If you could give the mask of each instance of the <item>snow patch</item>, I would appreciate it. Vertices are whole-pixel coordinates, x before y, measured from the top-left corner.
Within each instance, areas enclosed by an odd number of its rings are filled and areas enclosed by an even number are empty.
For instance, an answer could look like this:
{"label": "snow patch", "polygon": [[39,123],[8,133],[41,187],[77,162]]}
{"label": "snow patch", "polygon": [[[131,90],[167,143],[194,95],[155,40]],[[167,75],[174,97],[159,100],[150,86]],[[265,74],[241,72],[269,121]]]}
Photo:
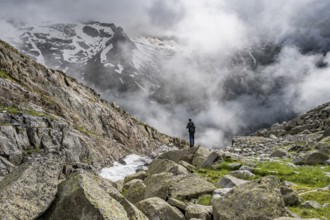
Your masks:
{"label": "snow patch", "polygon": [[117,64],[118,69],[115,69],[116,72],[120,74],[121,74],[124,69],[124,68],[121,64]]}
{"label": "snow patch", "polygon": [[122,160],[124,160],[126,164],[125,165],[118,162],[115,162],[113,166],[109,168],[104,168],[102,169],[100,174],[99,175],[103,177],[112,181],[115,181],[122,180],[127,176],[135,173],[138,168],[145,165],[145,164],[149,164],[152,160],[151,158],[147,157],[140,156],[138,155],[132,154],[127,156]]}
{"label": "snow patch", "polygon": [[107,60],[107,56],[106,56],[109,51],[113,48],[113,46],[111,43],[110,45],[106,47],[106,48],[102,50],[100,57],[101,59],[101,63],[105,63]]}

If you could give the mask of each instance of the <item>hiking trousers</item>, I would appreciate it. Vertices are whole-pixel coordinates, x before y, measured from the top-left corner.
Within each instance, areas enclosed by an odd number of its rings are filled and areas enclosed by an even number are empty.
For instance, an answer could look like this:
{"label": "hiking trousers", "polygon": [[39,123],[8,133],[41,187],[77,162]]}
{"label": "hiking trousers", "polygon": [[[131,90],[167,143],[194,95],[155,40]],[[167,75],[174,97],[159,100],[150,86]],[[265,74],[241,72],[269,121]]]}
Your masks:
{"label": "hiking trousers", "polygon": [[194,133],[189,133],[189,135],[190,147],[193,147],[194,145]]}

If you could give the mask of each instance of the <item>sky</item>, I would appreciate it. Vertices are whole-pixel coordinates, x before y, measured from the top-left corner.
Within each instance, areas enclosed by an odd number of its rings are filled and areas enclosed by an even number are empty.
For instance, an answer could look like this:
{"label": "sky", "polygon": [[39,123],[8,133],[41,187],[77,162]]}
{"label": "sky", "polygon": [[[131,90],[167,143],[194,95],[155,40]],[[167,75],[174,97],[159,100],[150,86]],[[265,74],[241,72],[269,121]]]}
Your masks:
{"label": "sky", "polygon": [[[192,117],[197,125],[197,142],[212,147],[223,147],[232,135],[247,133],[263,125],[281,121],[295,114],[299,114],[330,100],[330,71],[327,64],[330,60],[330,56],[327,52],[330,48],[330,1],[326,0],[168,0],[74,0],[70,1],[60,0],[55,1],[39,0],[0,0],[0,16],[30,23],[40,24],[46,22],[71,22],[95,20],[105,22],[111,22],[123,27],[130,37],[137,37],[142,35],[175,37],[183,48],[177,56],[163,62],[164,77],[167,82],[167,86],[173,90],[175,97],[183,97],[185,101],[181,103],[177,102],[170,105],[160,105],[152,102],[141,94],[137,97],[133,95],[119,102],[135,115],[163,132],[184,138],[186,119]],[[241,61],[233,62],[233,60],[246,56],[254,49],[259,50],[264,45],[281,46],[272,63],[254,68]],[[239,87],[235,79],[241,79],[244,88],[227,88],[231,85]],[[5,23],[0,24],[2,34],[10,29]],[[242,92],[232,97],[232,91],[241,90]],[[324,63],[323,68],[319,68],[318,63]]]}

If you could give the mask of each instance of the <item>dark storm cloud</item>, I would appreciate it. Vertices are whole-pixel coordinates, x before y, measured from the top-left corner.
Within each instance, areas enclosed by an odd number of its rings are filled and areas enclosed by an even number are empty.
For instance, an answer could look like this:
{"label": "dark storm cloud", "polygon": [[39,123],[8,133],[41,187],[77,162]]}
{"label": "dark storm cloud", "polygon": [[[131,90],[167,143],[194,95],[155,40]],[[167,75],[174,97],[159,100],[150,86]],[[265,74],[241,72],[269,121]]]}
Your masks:
{"label": "dark storm cloud", "polygon": [[[330,63],[330,59],[327,53],[330,49],[330,0],[162,0],[76,0],[38,1],[0,0],[0,15],[35,23],[46,21],[57,22],[67,22],[93,20],[115,23],[124,27],[131,37],[141,34],[174,36],[181,42],[180,51],[172,59],[163,61],[163,76],[169,88],[176,92],[175,96],[180,98],[183,90],[187,98],[185,103],[178,103],[168,106],[151,102],[146,94],[134,94],[121,102],[140,118],[164,132],[174,135],[184,137],[186,119],[192,117],[198,125],[197,136],[199,142],[215,147],[223,147],[224,140],[229,138],[228,133],[239,134],[249,127],[277,121],[284,115],[303,112],[317,105],[330,100],[330,69],[326,66],[320,70],[315,64],[321,60],[325,63]],[[282,46],[271,64],[254,69],[247,66],[244,62],[233,65],[231,61],[232,57],[243,52],[248,55],[256,45],[261,45],[266,42]],[[228,101],[229,94],[225,87],[225,82],[234,77],[242,78],[242,83],[246,80],[263,82],[259,87],[260,93],[268,94],[262,100],[259,93],[244,93]],[[283,86],[272,92],[280,80],[286,82]],[[104,92],[104,96],[111,97],[111,95]],[[11,29],[7,26],[1,30]]]}

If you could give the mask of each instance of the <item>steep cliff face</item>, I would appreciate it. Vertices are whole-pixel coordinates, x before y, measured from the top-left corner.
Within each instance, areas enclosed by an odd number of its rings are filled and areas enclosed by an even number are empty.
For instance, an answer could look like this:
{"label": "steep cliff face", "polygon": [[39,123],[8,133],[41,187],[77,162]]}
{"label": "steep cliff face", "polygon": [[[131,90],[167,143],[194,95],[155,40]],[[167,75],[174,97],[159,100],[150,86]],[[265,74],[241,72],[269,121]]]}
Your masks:
{"label": "steep cliff face", "polygon": [[137,120],[114,104],[110,104],[100,98],[97,93],[59,71],[50,70],[23,55],[6,43],[0,41],[0,154],[0,176],[6,175],[16,166],[32,157],[51,153],[63,155],[68,163],[83,163],[95,168],[109,165],[114,161],[129,153],[151,154],[162,146],[176,146],[180,145],[180,140],[161,134],[151,127]]}

